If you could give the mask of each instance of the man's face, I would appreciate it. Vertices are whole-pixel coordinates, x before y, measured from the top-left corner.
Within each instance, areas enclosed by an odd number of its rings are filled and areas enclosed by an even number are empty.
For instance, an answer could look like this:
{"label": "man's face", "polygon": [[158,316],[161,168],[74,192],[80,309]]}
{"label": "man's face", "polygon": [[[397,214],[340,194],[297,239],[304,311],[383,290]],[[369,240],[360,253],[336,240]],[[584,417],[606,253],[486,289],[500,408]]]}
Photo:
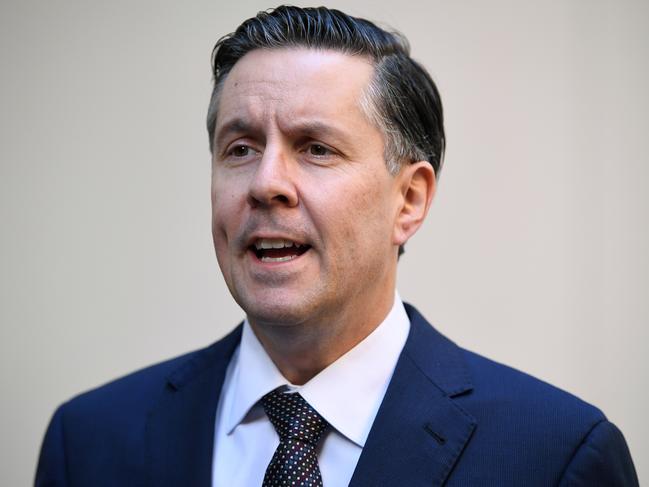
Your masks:
{"label": "man's face", "polygon": [[213,236],[218,262],[230,291],[253,323],[292,325],[325,319],[350,310],[369,312],[381,302],[392,299],[396,261],[395,221],[403,201],[398,178],[389,174],[383,156],[383,133],[368,121],[358,103],[374,72],[369,60],[332,51],[297,49],[253,50],[236,63],[222,86],[216,124],[212,182]]}

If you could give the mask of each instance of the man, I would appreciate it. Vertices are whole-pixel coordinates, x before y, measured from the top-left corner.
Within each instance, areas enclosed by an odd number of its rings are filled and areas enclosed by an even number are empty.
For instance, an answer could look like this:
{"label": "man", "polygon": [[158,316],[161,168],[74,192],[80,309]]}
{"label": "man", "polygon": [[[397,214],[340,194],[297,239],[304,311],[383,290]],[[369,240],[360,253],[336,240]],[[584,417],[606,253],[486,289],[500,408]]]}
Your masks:
{"label": "man", "polygon": [[219,265],[233,296],[248,318],[228,336],[208,348],[154,366],[77,397],[57,410],[45,437],[36,478],[36,485],[71,486],[142,485],[159,486],[350,485],[354,486],[509,485],[638,485],[624,436],[597,409],[542,382],[464,350],[436,332],[413,307],[403,304],[395,290],[396,263],[403,246],[422,224],[434,194],[445,146],[440,97],[428,74],[411,59],[404,39],[335,10],[282,7],[250,19],[216,45],[214,56],[215,85],[208,114],[212,167],[213,240]]}

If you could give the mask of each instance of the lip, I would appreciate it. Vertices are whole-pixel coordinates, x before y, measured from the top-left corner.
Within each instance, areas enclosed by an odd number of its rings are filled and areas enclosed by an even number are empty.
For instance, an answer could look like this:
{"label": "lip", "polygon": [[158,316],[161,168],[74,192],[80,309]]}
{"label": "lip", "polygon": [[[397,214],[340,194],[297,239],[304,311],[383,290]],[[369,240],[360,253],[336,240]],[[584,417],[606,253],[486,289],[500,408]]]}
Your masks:
{"label": "lip", "polygon": [[311,251],[311,247],[303,253],[299,254],[292,258],[288,260],[282,261],[263,261],[257,257],[257,255],[252,248],[248,248],[246,254],[250,258],[252,262],[255,266],[260,266],[264,268],[270,268],[283,267],[287,266],[294,265],[301,262],[304,258]]}
{"label": "lip", "polygon": [[[309,254],[313,247],[308,240],[291,232],[285,232],[259,231],[251,234],[248,238],[244,240],[245,246],[244,250],[246,255],[254,267],[270,270],[285,267],[293,266],[303,261],[305,255]],[[264,239],[273,240],[282,240],[294,242],[297,246],[308,246],[306,250],[290,259],[281,261],[262,261],[258,256],[255,246],[256,241]]]}
{"label": "lip", "polygon": [[291,241],[299,245],[307,245],[310,247],[312,247],[311,243],[305,239],[301,237],[294,236],[287,234],[274,233],[270,232],[266,233],[254,233],[248,238],[244,241],[244,246],[245,250],[247,250],[254,245],[257,240],[265,239],[284,240]]}

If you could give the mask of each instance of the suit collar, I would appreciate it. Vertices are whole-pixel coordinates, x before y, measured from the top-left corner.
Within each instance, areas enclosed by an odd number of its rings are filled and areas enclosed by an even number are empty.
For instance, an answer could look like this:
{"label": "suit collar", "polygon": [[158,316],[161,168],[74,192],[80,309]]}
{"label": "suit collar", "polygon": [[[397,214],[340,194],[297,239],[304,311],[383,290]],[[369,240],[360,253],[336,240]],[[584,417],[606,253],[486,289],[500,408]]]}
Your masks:
{"label": "suit collar", "polygon": [[363,340],[303,385],[295,387],[282,375],[253,332],[249,322],[244,322],[240,346],[230,365],[233,379],[225,384],[229,392],[222,395],[223,416],[218,421],[229,435],[244,420],[252,409],[265,394],[283,385],[299,391],[303,398],[339,433],[362,449],[393,372],[396,363],[409,334],[410,320],[399,296],[395,295],[393,306],[383,321]]}
{"label": "suit collar", "polygon": [[440,333],[428,323],[415,307],[405,302],[406,311],[411,323],[411,330],[403,352],[409,356],[425,376],[448,396],[453,397],[473,389],[470,373],[467,367],[462,350],[453,342]]}
{"label": "suit collar", "polygon": [[[469,440],[476,426],[475,419],[459,407],[452,398],[473,389],[460,348],[431,327],[413,306],[405,305],[411,323],[410,332],[350,483],[351,487],[380,486],[384,485],[435,486],[443,484]],[[168,377],[165,388],[156,404],[149,414],[146,427],[146,459],[148,466],[150,487],[170,487],[180,485],[210,487],[214,436],[215,415],[227,366],[241,338],[241,325],[226,337],[208,348],[194,354]]]}
{"label": "suit collar", "polygon": [[215,414],[226,370],[231,357],[240,340],[241,325],[225,338],[205,349],[191,355],[189,359],[168,376],[166,385],[159,399],[148,415],[145,434],[146,442],[146,459],[149,475],[149,485],[157,487],[171,487],[181,485],[190,485],[200,487],[207,487],[211,485],[211,474],[214,434]]}
{"label": "suit collar", "polygon": [[433,329],[412,306],[405,305],[411,321],[410,334],[395,369],[392,379],[373,425],[351,481],[350,487],[401,485],[418,486],[438,486],[444,483],[471,437],[476,425],[475,419],[457,405],[451,397],[468,392],[473,388],[460,348]]}

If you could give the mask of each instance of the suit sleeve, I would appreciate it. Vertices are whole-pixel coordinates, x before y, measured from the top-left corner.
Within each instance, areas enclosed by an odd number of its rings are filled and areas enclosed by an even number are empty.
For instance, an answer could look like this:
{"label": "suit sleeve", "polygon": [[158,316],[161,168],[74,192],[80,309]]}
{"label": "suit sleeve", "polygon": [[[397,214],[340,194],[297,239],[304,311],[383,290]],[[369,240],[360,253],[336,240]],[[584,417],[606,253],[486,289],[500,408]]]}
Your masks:
{"label": "suit sleeve", "polygon": [[63,423],[63,406],[60,406],[54,414],[47,429],[42,445],[35,477],[35,487],[66,487],[69,485],[67,479],[67,471]]}
{"label": "suit sleeve", "polygon": [[620,430],[611,422],[604,420],[595,425],[585,437],[569,462],[560,482],[560,487],[588,486],[593,487],[599,486],[606,487],[637,487],[639,483],[627,444]]}

